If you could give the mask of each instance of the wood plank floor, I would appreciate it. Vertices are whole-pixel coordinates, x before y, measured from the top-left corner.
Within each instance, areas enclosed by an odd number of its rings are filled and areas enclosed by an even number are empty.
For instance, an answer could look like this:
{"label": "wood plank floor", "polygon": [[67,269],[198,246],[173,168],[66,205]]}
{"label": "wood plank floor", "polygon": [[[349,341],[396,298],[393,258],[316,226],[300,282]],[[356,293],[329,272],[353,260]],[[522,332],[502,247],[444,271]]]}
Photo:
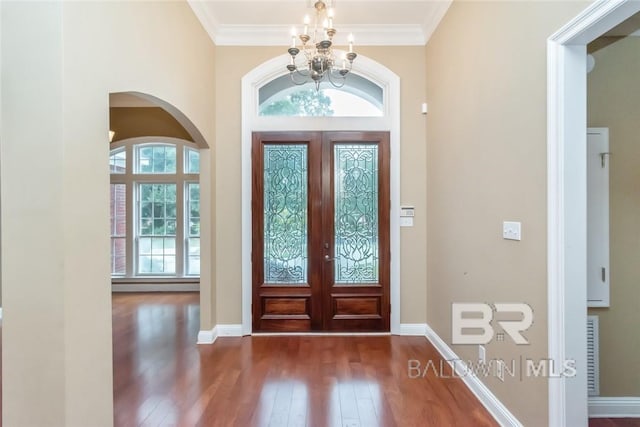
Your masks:
{"label": "wood plank floor", "polygon": [[603,418],[594,418],[589,420],[589,427],[640,427],[640,419],[636,418],[613,418],[609,419]]}
{"label": "wood plank floor", "polygon": [[[113,300],[114,380],[115,426],[362,426],[496,426],[495,422],[458,379],[408,379],[406,368],[407,359],[425,360],[438,357],[434,348],[421,337],[252,337],[219,339],[214,345],[194,345],[199,327],[198,295],[190,293],[176,294],[114,294]],[[589,427],[640,427],[639,419],[589,419]]]}
{"label": "wood plank floor", "polygon": [[114,380],[115,420],[117,426],[350,426],[372,427],[411,426],[494,426],[498,425],[458,378],[437,378],[433,375],[418,379],[408,378],[408,360],[413,359],[423,361],[441,359],[435,350],[423,337],[348,337],[310,336],[221,338],[212,345],[195,345],[199,315],[197,294],[116,294],[113,298]]}

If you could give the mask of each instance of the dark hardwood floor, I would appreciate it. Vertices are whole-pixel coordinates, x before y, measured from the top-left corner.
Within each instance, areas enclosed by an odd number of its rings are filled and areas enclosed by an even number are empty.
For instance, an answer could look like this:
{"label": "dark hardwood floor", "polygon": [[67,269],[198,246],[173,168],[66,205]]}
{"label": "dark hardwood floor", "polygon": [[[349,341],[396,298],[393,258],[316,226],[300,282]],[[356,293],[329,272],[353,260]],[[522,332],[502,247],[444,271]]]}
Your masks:
{"label": "dark hardwood floor", "polygon": [[640,419],[636,418],[616,418],[612,419],[602,418],[593,418],[589,420],[589,427],[640,427]]}
{"label": "dark hardwood floor", "polygon": [[[356,426],[367,427],[382,426],[493,426],[497,424],[458,379],[408,379],[407,359],[425,360],[438,357],[436,350],[422,337],[252,337],[219,339],[215,345],[194,345],[199,326],[198,295],[190,293],[176,294],[114,294],[113,302],[114,378],[115,426],[122,426]],[[639,419],[589,419],[589,427],[640,427]]]}
{"label": "dark hardwood floor", "polygon": [[408,361],[413,358],[423,362],[441,359],[435,349],[422,337],[380,336],[376,337],[312,336],[220,338],[212,345],[195,345],[199,327],[198,294],[116,294],[113,298],[114,377],[115,419],[117,426],[360,426],[365,427],[390,426],[496,426],[495,421],[459,379],[428,377],[411,380],[408,374]]}

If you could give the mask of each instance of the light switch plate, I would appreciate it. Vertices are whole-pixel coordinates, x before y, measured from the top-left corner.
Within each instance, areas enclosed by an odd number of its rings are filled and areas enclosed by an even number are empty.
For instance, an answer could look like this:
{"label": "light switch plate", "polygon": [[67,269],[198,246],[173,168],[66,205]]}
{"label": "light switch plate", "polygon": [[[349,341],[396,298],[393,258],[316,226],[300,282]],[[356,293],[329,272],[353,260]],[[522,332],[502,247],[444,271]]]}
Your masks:
{"label": "light switch plate", "polygon": [[400,217],[400,226],[403,227],[413,227],[414,222],[413,221],[413,217]]}
{"label": "light switch plate", "polygon": [[504,221],[503,224],[503,238],[507,240],[512,240],[521,241],[521,222],[516,222]]}

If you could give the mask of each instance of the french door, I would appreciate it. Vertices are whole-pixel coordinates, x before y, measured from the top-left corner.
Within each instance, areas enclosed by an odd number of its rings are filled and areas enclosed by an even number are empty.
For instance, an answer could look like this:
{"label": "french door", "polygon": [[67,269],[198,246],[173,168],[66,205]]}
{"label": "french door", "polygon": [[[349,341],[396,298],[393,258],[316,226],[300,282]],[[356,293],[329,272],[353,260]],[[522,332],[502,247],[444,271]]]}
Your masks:
{"label": "french door", "polygon": [[252,152],[252,228],[253,331],[389,331],[390,305],[389,293],[390,273],[389,224],[390,204],[389,181],[389,134],[385,132],[290,132],[282,133],[253,133]]}

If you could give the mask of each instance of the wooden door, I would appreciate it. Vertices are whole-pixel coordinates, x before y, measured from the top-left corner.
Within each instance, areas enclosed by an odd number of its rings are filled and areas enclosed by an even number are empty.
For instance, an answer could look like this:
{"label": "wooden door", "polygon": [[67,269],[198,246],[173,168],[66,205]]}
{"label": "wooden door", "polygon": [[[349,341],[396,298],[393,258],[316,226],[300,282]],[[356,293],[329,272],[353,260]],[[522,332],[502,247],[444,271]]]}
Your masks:
{"label": "wooden door", "polygon": [[253,292],[253,331],[389,331],[389,280],[390,275],[389,224],[389,138],[386,132],[300,132],[272,133],[254,133],[252,150]]}

